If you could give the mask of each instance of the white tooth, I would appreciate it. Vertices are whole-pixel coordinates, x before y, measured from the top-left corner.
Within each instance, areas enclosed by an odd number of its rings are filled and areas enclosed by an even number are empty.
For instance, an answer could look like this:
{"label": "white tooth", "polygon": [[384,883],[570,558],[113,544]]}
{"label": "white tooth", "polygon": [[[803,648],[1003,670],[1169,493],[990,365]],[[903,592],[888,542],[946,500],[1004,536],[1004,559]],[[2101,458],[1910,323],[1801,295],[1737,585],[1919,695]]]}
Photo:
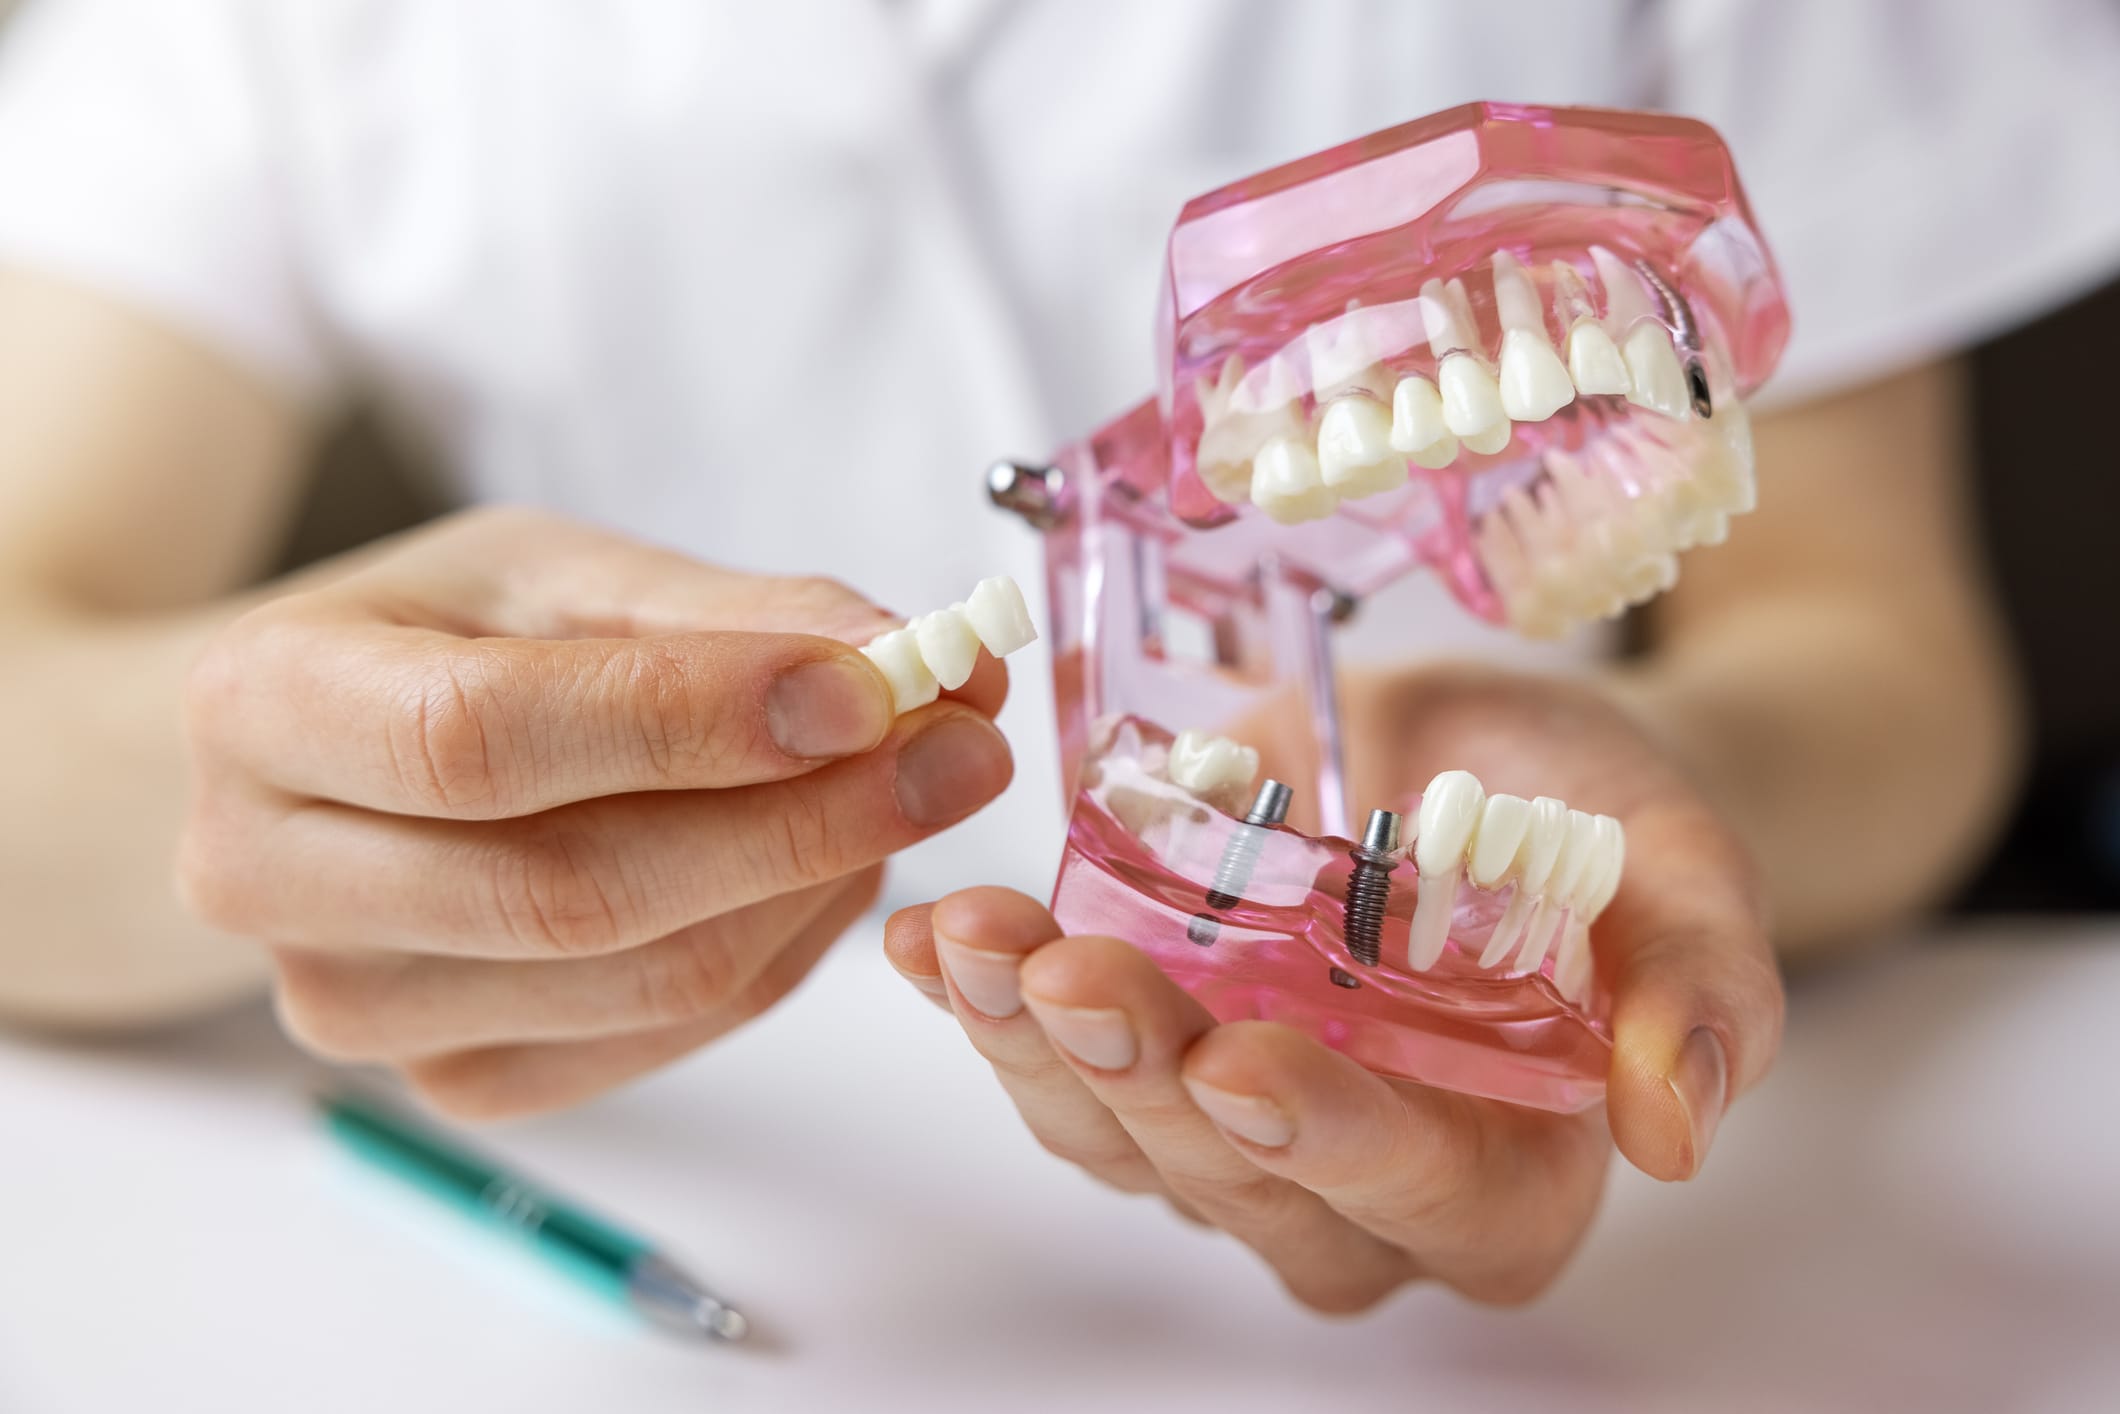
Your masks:
{"label": "white tooth", "polygon": [[1617,492],[1606,479],[1597,475],[1576,456],[1557,449],[1547,451],[1544,461],[1549,480],[1563,512],[1576,528],[1585,528],[1617,512]]}
{"label": "white tooth", "polygon": [[1483,813],[1486,793],[1476,777],[1465,771],[1447,771],[1433,778],[1423,795],[1413,856],[1421,879],[1408,937],[1409,964],[1415,971],[1425,971],[1439,959],[1448,941],[1448,931],[1467,849]]}
{"label": "white tooth", "polygon": [[1540,564],[1566,552],[1568,548],[1565,532],[1541,512],[1533,498],[1520,486],[1512,486],[1502,494],[1500,509],[1532,564]]}
{"label": "white tooth", "polygon": [[1557,916],[1552,926],[1541,926],[1536,918],[1525,947],[1530,956],[1529,967],[1537,968],[1556,939],[1567,909],[1575,896],[1584,873],[1599,856],[1596,817],[1572,808],[1567,813],[1567,826],[1561,849],[1545,892],[1545,911]]}
{"label": "white tooth", "polygon": [[1520,883],[1532,892],[1544,892],[1553,874],[1567,837],[1569,810],[1563,801],[1550,797],[1538,797],[1531,801]]}
{"label": "white tooth", "polygon": [[1553,976],[1554,983],[1564,1000],[1577,1004],[1585,1001],[1593,970],[1587,923],[1581,917],[1571,916],[1564,927]]}
{"label": "white tooth", "polygon": [[[1196,474],[1216,498],[1233,505],[1250,501],[1251,461],[1258,448],[1273,435],[1299,435],[1303,424],[1293,388],[1285,397],[1277,387],[1266,392],[1272,400],[1257,406],[1248,405],[1247,394],[1257,391],[1244,387],[1242,359],[1233,353],[1223,364],[1218,380],[1211,384],[1203,376],[1194,384],[1204,427],[1195,451]],[[1261,390],[1281,364],[1271,362],[1261,372]]]}
{"label": "white tooth", "polygon": [[1536,897],[1519,882],[1495,927],[1479,960],[1481,968],[1493,967],[1508,955],[1520,934],[1525,920],[1531,911]]}
{"label": "white tooth", "polygon": [[1557,910],[1549,897],[1542,894],[1535,898],[1529,918],[1524,926],[1523,943],[1513,963],[1514,969],[1535,973],[1542,966],[1556,930],[1553,920]]}
{"label": "white tooth", "polygon": [[1519,329],[1543,333],[1545,328],[1543,312],[1535,283],[1508,251],[1497,251],[1491,260],[1497,319],[1503,331]]}
{"label": "white tooth", "polygon": [[1577,393],[1574,383],[1542,331],[1512,329],[1505,334],[1501,353],[1499,385],[1503,410],[1515,421],[1535,422],[1544,421],[1572,401]]}
{"label": "white tooth", "polygon": [[[1471,845],[1468,873],[1475,886],[1493,889],[1516,873],[1523,851],[1531,813],[1530,801],[1499,793],[1488,798]],[[1494,929],[1478,963],[1482,967],[1492,967],[1510,952],[1510,940],[1528,904],[1528,896],[1520,888]]]}
{"label": "white tooth", "polygon": [[1466,449],[1479,454],[1489,454],[1498,453],[1510,443],[1514,426],[1506,418],[1487,431],[1463,438],[1463,445]]}
{"label": "white tooth", "polygon": [[1409,455],[1416,464],[1433,470],[1448,465],[1458,456],[1459,443],[1445,421],[1441,396],[1435,385],[1424,377],[1416,375],[1399,380],[1393,394],[1393,419],[1390,437],[1392,448]]}
{"label": "white tooth", "polygon": [[1631,391],[1631,381],[1625,361],[1609,333],[1598,324],[1585,320],[1575,324],[1568,338],[1568,360],[1570,376],[1577,390],[1584,395],[1625,395]]}
{"label": "white tooth", "polygon": [[1745,514],[1756,508],[1757,497],[1753,449],[1747,410],[1735,398],[1725,401],[1708,426],[1716,434],[1706,440],[1691,469],[1691,481],[1714,510],[1730,515]]}
{"label": "white tooth", "polygon": [[1631,387],[1627,395],[1629,401],[1672,418],[1683,420],[1690,414],[1690,398],[1685,377],[1671,335],[1659,323],[1645,322],[1634,327],[1625,340],[1623,354],[1630,375]]}
{"label": "white tooth", "polygon": [[1323,484],[1317,456],[1307,441],[1292,437],[1277,437],[1267,442],[1255,457],[1251,499],[1268,515],[1281,524],[1294,524],[1329,516],[1337,504],[1337,495]]}
{"label": "white tooth", "polygon": [[1484,788],[1473,774],[1460,770],[1441,772],[1427,785],[1418,814],[1414,858],[1422,874],[1462,868],[1466,851],[1481,818],[1486,798]]}
{"label": "white tooth", "polygon": [[1469,350],[1475,346],[1476,329],[1461,283],[1454,279],[1447,285],[1432,278],[1423,285],[1419,300],[1423,320],[1428,336],[1431,352],[1439,361],[1452,351]]}
{"label": "white tooth", "polygon": [[994,657],[1001,658],[1036,641],[1038,636],[1020,588],[1007,576],[998,576],[983,580],[977,585],[964,606],[965,617],[981,642]]}
{"label": "white tooth", "polygon": [[1529,566],[1520,543],[1505,516],[1491,512],[1480,523],[1476,536],[1476,545],[1481,563],[1495,589],[1506,599],[1528,587],[1531,578]]}
{"label": "white tooth", "polygon": [[1598,876],[1591,885],[1582,889],[1574,907],[1576,912],[1587,921],[1594,921],[1609,904],[1616,894],[1624,867],[1625,847],[1623,827],[1614,817],[1600,815],[1595,817],[1595,828],[1601,866]]}
{"label": "white tooth", "polygon": [[1381,368],[1381,359],[1393,350],[1388,347],[1387,329],[1378,317],[1381,311],[1351,307],[1343,316],[1308,327],[1304,333],[1305,351],[1311,371],[1312,392],[1319,403],[1350,389],[1362,389],[1381,396],[1389,386],[1389,375]]}
{"label": "white tooth", "polygon": [[[1525,901],[1521,912],[1514,902],[1505,912],[1504,922],[1509,922],[1509,913],[1518,912],[1517,929],[1525,931],[1509,933],[1508,942],[1523,938],[1524,950],[1516,962],[1519,967],[1535,968],[1543,957],[1543,946],[1536,957],[1531,956],[1530,935],[1543,930],[1526,928],[1526,924],[1539,924],[1544,920],[1544,898],[1568,835],[1569,812],[1564,802],[1550,796],[1533,799],[1517,884],[1517,898]],[[1525,919],[1522,911],[1529,911],[1530,917]],[[1497,935],[1505,931],[1498,925]]]}
{"label": "white tooth", "polygon": [[1254,749],[1226,738],[1188,729],[1177,734],[1168,750],[1167,774],[1174,783],[1196,794],[1208,794],[1228,788],[1248,786],[1257,774],[1259,759]]}
{"label": "white tooth", "polygon": [[1555,260],[1548,265],[1549,278],[1553,292],[1553,308],[1557,323],[1570,327],[1584,319],[1596,320],[1598,311],[1586,282],[1580,271],[1568,260]]}
{"label": "white tooth", "polygon": [[912,630],[902,628],[884,633],[859,650],[871,660],[884,675],[892,690],[896,712],[903,713],[933,701],[939,694],[939,684],[923,659],[916,636]]}
{"label": "white tooth", "polygon": [[1528,800],[1508,794],[1494,794],[1486,799],[1472,838],[1467,863],[1468,876],[1477,887],[1495,889],[1515,863],[1529,825],[1531,805]]}
{"label": "white tooth", "polygon": [[965,606],[960,605],[927,614],[913,620],[909,626],[915,636],[922,659],[943,690],[954,690],[966,682],[974,669],[982,643],[968,619]]}
{"label": "white tooth", "polygon": [[1468,353],[1454,353],[1442,359],[1438,379],[1446,423],[1452,433],[1467,441],[1491,432],[1499,425],[1507,427],[1507,416],[1502,405],[1500,391],[1494,378],[1477,358]]}
{"label": "white tooth", "polygon": [[1627,332],[1638,320],[1654,318],[1656,307],[1638,272],[1610,250],[1601,246],[1592,246],[1590,253],[1605,294],[1605,324],[1608,330]]}
{"label": "white tooth", "polygon": [[1368,496],[1396,489],[1407,481],[1406,459],[1391,447],[1391,415],[1373,398],[1351,395],[1331,402],[1320,421],[1318,435],[1318,459],[1323,483],[1343,498]]}

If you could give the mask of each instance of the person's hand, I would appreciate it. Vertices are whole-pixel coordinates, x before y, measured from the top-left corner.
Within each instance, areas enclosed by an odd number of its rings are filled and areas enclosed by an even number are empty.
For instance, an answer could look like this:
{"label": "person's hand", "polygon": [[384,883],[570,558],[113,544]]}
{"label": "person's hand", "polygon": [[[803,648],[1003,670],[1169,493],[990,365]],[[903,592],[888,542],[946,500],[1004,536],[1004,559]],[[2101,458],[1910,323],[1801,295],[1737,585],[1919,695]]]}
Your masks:
{"label": "person's hand", "polygon": [[971,889],[893,916],[886,928],[886,955],[915,987],[952,1011],[1044,1147],[1123,1191],[1155,1193],[1254,1247],[1302,1302],[1325,1311],[1361,1310],[1407,1281],[1437,1279],[1480,1301],[1519,1302],[1538,1294],[1561,1269],[1595,1213],[1612,1144],[1648,1175],[1675,1181],[1698,1173],[1727,1104],[1765,1072],[1779,1043],[1783,998],[1749,864],[1727,829],[1649,739],[1589,687],[1455,668],[1352,681],[1346,690],[1351,776],[1362,800],[1398,801],[1445,768],[1471,769],[1492,791],[1558,795],[1575,807],[1619,816],[1629,839],[1621,892],[1593,929],[1596,962],[1615,999],[1607,1107],[1563,1117],[1380,1078],[1291,1028],[1263,1022],[1218,1023],[1126,940],[1065,936],[1042,906],[1006,889]]}
{"label": "person's hand", "polygon": [[884,857],[963,818],[1001,792],[1013,771],[1008,747],[990,720],[1006,692],[1005,671],[988,655],[957,694],[897,718],[884,677],[852,647],[899,622],[838,583],[734,573],[534,512],[471,512],[408,538],[326,587],[277,599],[235,623],[208,650],[190,681],[186,715],[197,789],[180,854],[180,888],[209,923],[270,944],[283,1023],[299,1041],[328,1058],[390,1063],[441,1109],[481,1117],[566,1105],[670,1060],[756,1015],[796,984],[831,941],[874,901]]}

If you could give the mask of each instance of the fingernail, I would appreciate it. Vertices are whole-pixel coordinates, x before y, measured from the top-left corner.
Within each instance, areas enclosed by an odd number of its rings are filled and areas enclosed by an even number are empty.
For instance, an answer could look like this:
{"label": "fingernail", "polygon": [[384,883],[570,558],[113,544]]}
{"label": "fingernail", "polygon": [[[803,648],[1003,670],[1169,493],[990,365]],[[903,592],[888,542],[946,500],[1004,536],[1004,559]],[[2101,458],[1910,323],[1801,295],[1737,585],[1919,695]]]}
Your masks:
{"label": "fingernail", "polygon": [[1138,1044],[1129,1016],[1121,1009],[1081,1008],[1043,1004],[1037,1010],[1037,1018],[1051,1040],[1084,1063],[1096,1069],[1116,1071],[1130,1067],[1138,1057]]}
{"label": "fingernail", "polygon": [[1261,1147],[1278,1148],[1289,1144],[1295,1136],[1294,1124],[1280,1105],[1266,1097],[1239,1094],[1187,1078],[1183,1082],[1195,1103],[1222,1129]]}
{"label": "fingernail", "polygon": [[849,660],[828,658],[804,664],[782,673],[769,687],[764,701],[767,730],[781,750],[794,757],[829,758],[864,752],[878,744],[889,729],[892,713],[888,692],[871,669]]}
{"label": "fingernail", "polygon": [[1728,1063],[1721,1042],[1711,1029],[1704,1027],[1692,1031],[1684,1043],[1667,1079],[1686,1114],[1691,1132],[1693,1174],[1700,1171],[1727,1103]]}
{"label": "fingernail", "polygon": [[1017,979],[1020,960],[1018,956],[971,948],[938,935],[936,939],[937,952],[951,981],[967,1003],[984,1016],[998,1021],[1013,1016],[1022,1009],[1023,1002]]}
{"label": "fingernail", "polygon": [[923,731],[900,751],[895,790],[899,806],[906,819],[917,826],[934,826],[951,822],[993,799],[1007,785],[1012,768],[1008,747],[998,731],[982,718],[967,713],[948,716]]}

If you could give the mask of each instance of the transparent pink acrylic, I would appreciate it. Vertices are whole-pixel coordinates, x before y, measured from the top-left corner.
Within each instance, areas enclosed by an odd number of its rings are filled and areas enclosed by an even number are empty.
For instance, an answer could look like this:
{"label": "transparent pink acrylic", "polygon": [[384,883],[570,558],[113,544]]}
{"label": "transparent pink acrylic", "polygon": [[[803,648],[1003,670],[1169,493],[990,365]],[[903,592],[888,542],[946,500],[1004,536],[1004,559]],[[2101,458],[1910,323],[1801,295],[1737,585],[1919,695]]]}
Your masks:
{"label": "transparent pink acrylic", "polygon": [[[1789,324],[1778,281],[1719,137],[1695,121],[1633,113],[1472,104],[1356,141],[1200,197],[1185,207],[1171,236],[1156,333],[1165,377],[1159,394],[1059,454],[1036,487],[998,495],[1045,529],[1056,694],[1071,821],[1052,906],[1069,931],[1109,933],[1136,943],[1220,1019],[1271,1018],[1295,1025],[1384,1074],[1544,1109],[1570,1112],[1600,1101],[1609,1057],[1609,998],[1601,977],[1572,1005],[1553,982],[1550,954],[1535,970],[1481,969],[1475,961],[1509,894],[1460,887],[1445,957],[1425,972],[1405,966],[1405,928],[1420,885],[1411,863],[1396,867],[1378,966],[1351,960],[1340,926],[1356,807],[1414,811],[1416,799],[1352,798],[1342,771],[1330,630],[1359,598],[1417,567],[1436,571],[1470,612],[1502,622],[1502,601],[1473,541],[1510,488],[1537,495],[1558,459],[1633,499],[1685,479],[1699,440],[1737,436],[1742,402],[1778,360]],[[1353,365],[1435,376],[1420,293],[1427,281],[1463,276],[1484,344],[1501,338],[1488,281],[1471,279],[1505,249],[1535,278],[1544,308],[1566,307],[1554,262],[1581,268],[1596,289],[1593,245],[1644,271],[1645,317],[1661,321],[1704,385],[1691,421],[1649,417],[1624,399],[1581,398],[1548,421],[1523,426],[1503,451],[1413,473],[1403,489],[1343,505],[1326,519],[1290,526],[1216,498],[1195,473],[1202,393],[1229,369],[1301,394],[1304,411]],[[1272,774],[1294,787],[1296,809],[1284,827],[1244,825],[1242,801],[1204,802],[1159,775],[1171,734],[1182,726],[1232,734],[1266,747]],[[1246,831],[1257,860],[1237,903],[1217,910],[1207,899],[1233,837]]]}

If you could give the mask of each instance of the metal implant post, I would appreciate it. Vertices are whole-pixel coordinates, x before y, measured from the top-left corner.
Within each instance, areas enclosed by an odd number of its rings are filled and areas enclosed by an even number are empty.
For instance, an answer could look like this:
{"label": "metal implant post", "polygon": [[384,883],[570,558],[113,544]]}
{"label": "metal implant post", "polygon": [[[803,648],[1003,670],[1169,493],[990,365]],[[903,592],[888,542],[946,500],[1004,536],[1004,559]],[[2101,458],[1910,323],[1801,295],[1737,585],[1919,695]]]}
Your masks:
{"label": "metal implant post", "polygon": [[[1292,799],[1291,787],[1270,778],[1263,781],[1242,823],[1225,843],[1206,902],[1213,909],[1224,910],[1241,901],[1243,890],[1248,887],[1270,828],[1285,823]],[[1217,920],[1202,912],[1188,922],[1187,939],[1200,946],[1211,945],[1220,932]]]}
{"label": "metal implant post", "polygon": [[1391,889],[1390,876],[1400,848],[1401,816],[1395,812],[1379,809],[1370,814],[1361,843],[1349,853],[1354,866],[1347,883],[1344,905],[1344,938],[1350,956],[1363,966],[1377,967],[1380,957],[1382,924]]}

